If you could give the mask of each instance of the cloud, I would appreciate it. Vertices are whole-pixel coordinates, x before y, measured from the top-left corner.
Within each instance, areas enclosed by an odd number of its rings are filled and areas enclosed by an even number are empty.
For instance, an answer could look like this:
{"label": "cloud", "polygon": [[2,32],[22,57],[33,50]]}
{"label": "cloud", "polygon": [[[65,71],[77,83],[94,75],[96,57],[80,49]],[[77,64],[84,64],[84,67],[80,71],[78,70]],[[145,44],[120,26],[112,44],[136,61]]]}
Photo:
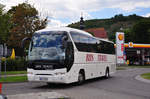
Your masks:
{"label": "cloud", "polygon": [[[146,8],[150,7],[150,0],[110,0],[112,1],[116,1],[111,3],[113,3],[111,7],[110,5],[110,8],[118,8],[124,11],[131,12],[131,11],[138,10],[140,8]],[[122,2],[123,1],[125,2]],[[117,4],[114,4],[115,3]]]}
{"label": "cloud", "polygon": [[5,9],[7,10],[11,8],[11,6],[16,6],[17,4],[25,2],[25,0],[1,0],[0,3],[4,5],[5,5]]}
{"label": "cloud", "polygon": [[[87,4],[88,3],[84,2],[81,1],[83,0],[78,1],[80,0],[72,1],[74,0],[52,0],[54,1],[47,0],[36,2],[36,0],[35,1],[31,0],[28,2],[30,2],[41,12],[43,12],[53,18],[60,19],[67,18],[74,21],[75,20],[79,19],[79,18],[81,14],[82,11],[87,17],[86,17],[87,19],[91,17],[90,16],[88,13],[88,11],[89,7],[87,10],[85,6],[87,6]],[[83,3],[87,3],[86,4],[85,4]],[[88,0],[84,0],[86,1]]]}
{"label": "cloud", "polygon": [[143,15],[143,17],[150,17],[150,13],[145,14],[147,15]]}
{"label": "cloud", "polygon": [[[59,23],[59,22],[63,23],[62,22],[61,20],[65,19],[69,22],[71,23],[72,22],[79,21],[79,20],[81,13],[83,13],[84,19],[91,19],[92,17],[93,16],[88,13],[95,12],[97,12],[106,8],[118,9],[117,10],[121,13],[125,11],[126,12],[131,12],[137,10],[141,8],[150,8],[150,0],[28,0],[28,4],[29,3],[33,5],[37,8],[40,13],[40,16],[46,17],[47,16],[51,18],[51,21],[53,18],[53,22]],[[1,0],[0,4],[1,3],[5,5],[6,5],[6,9],[10,9],[11,6],[14,6],[18,4],[19,3],[25,2],[27,0]],[[55,19],[55,22],[54,21]],[[57,19],[57,22],[56,21]]]}
{"label": "cloud", "polygon": [[50,20],[47,26],[48,27],[58,27],[67,26],[69,24],[65,23],[60,22],[62,21],[51,19],[53,20]]}

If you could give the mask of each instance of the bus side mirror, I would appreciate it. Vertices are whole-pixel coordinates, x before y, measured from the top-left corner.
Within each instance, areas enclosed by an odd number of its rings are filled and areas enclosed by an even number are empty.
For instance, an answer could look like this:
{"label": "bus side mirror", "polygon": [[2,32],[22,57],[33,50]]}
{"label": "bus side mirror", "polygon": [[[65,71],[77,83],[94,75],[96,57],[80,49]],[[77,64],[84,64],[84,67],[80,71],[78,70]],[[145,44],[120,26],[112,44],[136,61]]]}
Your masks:
{"label": "bus side mirror", "polygon": [[62,47],[63,49],[67,47],[67,43],[68,37],[66,36],[65,35],[62,39]]}
{"label": "bus side mirror", "polygon": [[27,37],[26,37],[22,40],[21,44],[22,52],[23,50],[22,56],[24,56],[24,50],[25,42],[29,40],[30,42],[31,40],[31,38]]}
{"label": "bus side mirror", "polygon": [[64,36],[62,39],[62,41],[67,41],[68,40],[68,36]]}
{"label": "bus side mirror", "polygon": [[31,40],[31,38],[27,37],[26,37],[22,40],[21,44],[21,48],[23,48],[24,50],[25,41],[29,40],[30,42]]}

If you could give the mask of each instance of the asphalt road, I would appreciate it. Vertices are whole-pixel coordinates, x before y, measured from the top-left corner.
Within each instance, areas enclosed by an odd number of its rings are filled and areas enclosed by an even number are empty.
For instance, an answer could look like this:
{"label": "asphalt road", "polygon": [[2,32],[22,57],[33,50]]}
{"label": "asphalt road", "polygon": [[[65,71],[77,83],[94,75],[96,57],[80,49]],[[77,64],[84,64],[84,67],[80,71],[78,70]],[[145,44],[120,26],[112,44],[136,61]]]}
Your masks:
{"label": "asphalt road", "polygon": [[53,84],[49,86],[44,83],[33,83],[29,82],[21,83],[11,83],[3,84],[3,91],[2,89],[3,94],[8,95],[18,94],[35,92],[56,92],[64,94],[71,97],[73,99],[150,99],[150,84],[139,81],[135,79],[136,76],[143,73],[150,72],[150,68],[146,69],[142,68],[140,69],[136,69],[120,70],[115,73],[112,77],[108,79],[100,78],[86,81],[85,84],[78,86],[74,84],[65,85],[63,84]]}

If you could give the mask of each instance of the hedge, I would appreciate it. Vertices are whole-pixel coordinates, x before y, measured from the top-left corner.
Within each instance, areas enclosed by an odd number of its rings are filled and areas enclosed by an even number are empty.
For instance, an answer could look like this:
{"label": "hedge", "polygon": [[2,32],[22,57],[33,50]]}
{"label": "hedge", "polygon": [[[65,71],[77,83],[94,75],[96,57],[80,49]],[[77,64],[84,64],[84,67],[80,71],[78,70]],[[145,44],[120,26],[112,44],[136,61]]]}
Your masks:
{"label": "hedge", "polygon": [[[24,58],[22,58],[18,57],[20,58],[10,59],[12,58],[7,58],[6,61],[6,71],[19,71],[26,70],[27,62]],[[5,69],[5,59],[3,59],[2,62],[1,67],[3,68],[1,68],[3,72]]]}

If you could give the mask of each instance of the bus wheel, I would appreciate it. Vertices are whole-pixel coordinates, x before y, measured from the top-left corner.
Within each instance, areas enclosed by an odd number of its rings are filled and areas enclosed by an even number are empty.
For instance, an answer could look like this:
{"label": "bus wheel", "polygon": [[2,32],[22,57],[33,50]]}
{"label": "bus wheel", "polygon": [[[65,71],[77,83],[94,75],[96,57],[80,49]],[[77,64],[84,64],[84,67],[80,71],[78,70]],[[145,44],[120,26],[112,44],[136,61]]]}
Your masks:
{"label": "bus wheel", "polygon": [[105,78],[109,78],[110,76],[109,72],[109,68],[107,68],[105,74]]}
{"label": "bus wheel", "polygon": [[84,72],[80,71],[79,74],[78,79],[78,83],[79,85],[83,84],[83,83],[85,80]]}

